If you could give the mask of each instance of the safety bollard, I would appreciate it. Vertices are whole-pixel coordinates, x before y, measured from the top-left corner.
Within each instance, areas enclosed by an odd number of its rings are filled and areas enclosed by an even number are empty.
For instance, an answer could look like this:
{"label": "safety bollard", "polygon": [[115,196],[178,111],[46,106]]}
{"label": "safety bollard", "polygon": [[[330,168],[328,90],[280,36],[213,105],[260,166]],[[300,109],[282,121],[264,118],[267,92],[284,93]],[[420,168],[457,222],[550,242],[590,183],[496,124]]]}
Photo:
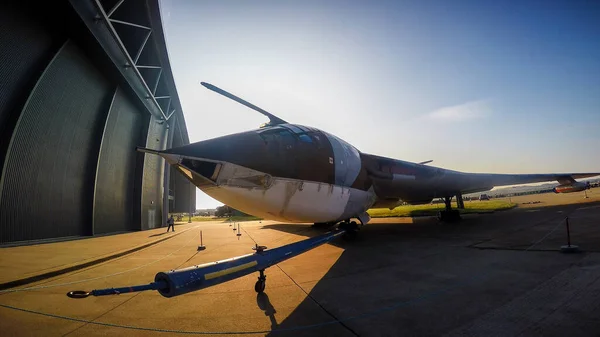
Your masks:
{"label": "safety bollard", "polygon": [[206,248],[203,244],[203,238],[202,231],[200,231],[200,238],[201,242],[197,249],[198,251],[205,250]]}
{"label": "safety bollard", "polygon": [[569,219],[567,216],[565,219],[566,224],[567,236],[567,245],[565,245],[561,246],[561,252],[564,253],[574,253],[579,252],[579,247],[575,245],[571,245],[570,234]]}

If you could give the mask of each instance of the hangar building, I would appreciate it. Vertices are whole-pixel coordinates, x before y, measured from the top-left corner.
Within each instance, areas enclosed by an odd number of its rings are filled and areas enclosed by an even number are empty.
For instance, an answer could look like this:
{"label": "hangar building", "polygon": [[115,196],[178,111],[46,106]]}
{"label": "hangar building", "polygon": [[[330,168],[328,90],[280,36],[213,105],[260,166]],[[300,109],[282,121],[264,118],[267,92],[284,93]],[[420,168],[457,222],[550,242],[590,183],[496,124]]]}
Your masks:
{"label": "hangar building", "polygon": [[136,146],[161,149],[189,144],[187,129],[170,66],[163,33],[158,0],[73,0],[37,2],[19,1],[1,2],[0,8],[0,245],[82,237],[161,227],[168,212],[188,213],[195,208],[195,187],[178,174],[171,174],[169,167],[161,157],[136,152]]}

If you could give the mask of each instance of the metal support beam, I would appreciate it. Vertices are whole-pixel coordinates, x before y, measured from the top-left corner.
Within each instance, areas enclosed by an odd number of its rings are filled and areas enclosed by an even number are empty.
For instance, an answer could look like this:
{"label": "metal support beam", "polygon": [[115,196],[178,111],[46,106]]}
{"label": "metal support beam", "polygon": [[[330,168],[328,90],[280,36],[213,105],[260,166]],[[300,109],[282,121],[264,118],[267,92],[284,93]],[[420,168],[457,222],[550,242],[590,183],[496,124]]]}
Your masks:
{"label": "metal support beam", "polygon": [[[164,164],[164,170],[163,193],[163,204],[162,219],[162,223],[166,225],[167,223],[169,208],[169,201],[170,179],[170,165],[165,159]],[[166,148],[168,149],[172,147],[173,138],[174,134],[174,125],[170,125],[167,131],[167,141]],[[176,117],[173,121],[174,122],[176,121]]]}
{"label": "metal support beam", "polygon": [[117,23],[134,27],[149,30],[152,28],[144,26],[120,20],[112,19],[108,18],[108,20],[112,23]]}
{"label": "metal support beam", "polygon": [[149,38],[152,33],[152,32],[150,29],[145,37],[142,44],[139,49],[134,59],[134,65],[135,63],[137,68],[137,63],[140,56]]}
{"label": "metal support beam", "polygon": [[[169,111],[171,104],[172,101],[170,97],[169,98],[168,104],[166,110],[167,111]],[[168,119],[171,115],[169,113]]]}
{"label": "metal support beam", "polygon": [[162,68],[160,68],[159,73],[152,92],[152,95],[155,95],[157,88],[161,78],[162,72]]}
{"label": "metal support beam", "polygon": [[102,5],[99,0],[94,0],[95,6],[101,17],[104,21],[110,33],[116,42],[119,48],[124,55],[127,61],[134,71],[136,75],[141,82],[154,104],[161,114],[166,121],[168,119],[165,113],[160,106],[154,97],[154,92],[150,90],[148,86],[143,77],[135,65],[135,63],[128,52],[126,48],[112,24],[114,22],[136,26],[140,28],[151,29],[148,27],[142,26],[129,23],[123,21],[110,19],[107,15]]}
{"label": "metal support beam", "polygon": [[171,111],[172,112],[168,115],[167,120],[174,114],[176,110],[174,109],[175,110]]}
{"label": "metal support beam", "polygon": [[113,5],[113,7],[107,14],[108,17],[112,16],[113,13],[114,15],[114,13],[125,0],[120,0],[117,4],[116,3],[114,7]]}

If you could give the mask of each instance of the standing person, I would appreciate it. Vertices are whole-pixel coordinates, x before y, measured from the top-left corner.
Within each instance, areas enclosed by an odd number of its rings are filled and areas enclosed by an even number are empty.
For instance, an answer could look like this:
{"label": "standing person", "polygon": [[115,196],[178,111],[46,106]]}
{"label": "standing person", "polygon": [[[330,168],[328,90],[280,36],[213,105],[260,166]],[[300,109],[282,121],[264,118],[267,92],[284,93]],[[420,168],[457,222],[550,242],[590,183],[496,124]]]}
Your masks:
{"label": "standing person", "polygon": [[173,215],[171,215],[168,220],[168,225],[167,232],[169,232],[169,228],[172,228],[173,233],[174,231],[174,220]]}

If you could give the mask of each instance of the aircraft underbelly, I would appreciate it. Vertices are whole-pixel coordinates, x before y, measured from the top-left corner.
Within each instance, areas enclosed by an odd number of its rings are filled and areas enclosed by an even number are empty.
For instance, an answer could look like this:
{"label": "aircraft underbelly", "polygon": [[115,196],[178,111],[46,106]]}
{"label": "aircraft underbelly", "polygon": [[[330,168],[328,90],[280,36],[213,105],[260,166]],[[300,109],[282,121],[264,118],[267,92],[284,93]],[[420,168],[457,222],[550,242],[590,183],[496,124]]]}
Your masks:
{"label": "aircraft underbelly", "polygon": [[225,184],[202,189],[203,191],[212,197],[230,206],[243,212],[267,219],[289,222],[329,222],[339,220],[347,214],[357,215],[365,211],[372,196],[369,192],[346,187],[322,183],[274,177],[268,188],[239,187]]}

